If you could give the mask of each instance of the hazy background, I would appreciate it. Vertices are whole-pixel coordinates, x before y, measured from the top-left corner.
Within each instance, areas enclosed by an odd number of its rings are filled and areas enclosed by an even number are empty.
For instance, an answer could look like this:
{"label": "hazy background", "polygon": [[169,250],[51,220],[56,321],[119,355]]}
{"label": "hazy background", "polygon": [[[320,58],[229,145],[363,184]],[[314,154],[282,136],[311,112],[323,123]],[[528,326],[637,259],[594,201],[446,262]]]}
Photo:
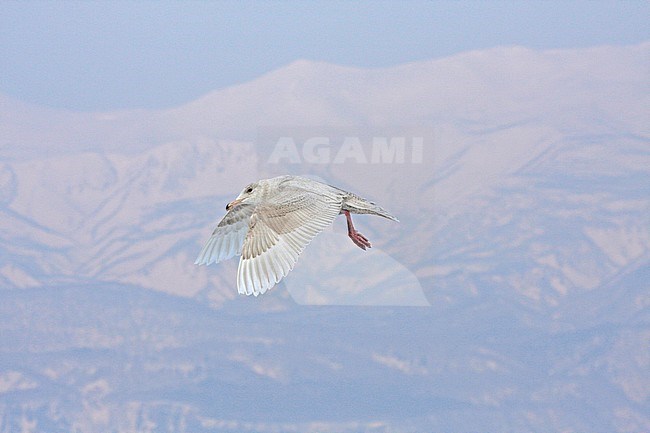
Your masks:
{"label": "hazy background", "polygon": [[631,44],[647,40],[650,5],[644,1],[411,1],[407,3],[380,1],[285,2],[221,1],[154,2],[150,1],[71,2],[53,1],[3,1],[0,5],[0,60],[2,67],[0,92],[24,101],[53,107],[84,111],[98,111],[125,108],[168,108],[190,101],[211,91],[248,81],[300,58],[356,67],[387,67],[414,61],[437,58],[465,51],[501,46],[519,45],[539,49]]}
{"label": "hazy background", "polygon": [[[325,3],[159,2],[0,2],[0,433],[141,432],[650,432],[650,50],[648,2],[329,2]],[[374,243],[371,251],[363,252],[348,241],[342,217],[315,239],[288,278],[258,299],[236,295],[236,260],[197,268],[193,261],[229,201],[252,180],[284,173],[313,175],[375,201],[400,217],[400,223],[360,215],[354,225]],[[388,156],[372,164],[373,139],[404,139],[404,162]],[[327,137],[332,158],[309,164],[302,145],[311,137]],[[282,136],[294,140],[299,160],[269,158]],[[350,136],[359,146],[337,159]],[[421,155],[412,158],[413,142],[423,142]]]}

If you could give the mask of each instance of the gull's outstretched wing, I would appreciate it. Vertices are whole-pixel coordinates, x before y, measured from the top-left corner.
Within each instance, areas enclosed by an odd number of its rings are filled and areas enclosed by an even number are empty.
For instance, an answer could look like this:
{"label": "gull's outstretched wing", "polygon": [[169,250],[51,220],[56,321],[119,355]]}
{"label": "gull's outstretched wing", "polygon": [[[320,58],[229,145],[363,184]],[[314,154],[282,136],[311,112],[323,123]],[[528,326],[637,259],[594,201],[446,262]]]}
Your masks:
{"label": "gull's outstretched wing", "polygon": [[249,221],[254,210],[254,206],[243,204],[235,207],[228,212],[218,224],[211,236],[205,244],[194,264],[207,264],[216,263],[234,256],[240,254],[249,226]]}
{"label": "gull's outstretched wing", "polygon": [[315,192],[295,187],[287,187],[273,195],[272,199],[258,205],[250,218],[250,226],[242,247],[242,256],[239,263],[237,281],[238,293],[256,296],[268,290],[288,274],[295,264],[300,254],[309,242],[320,232],[332,223],[340,211],[343,197],[333,189],[327,192]]}

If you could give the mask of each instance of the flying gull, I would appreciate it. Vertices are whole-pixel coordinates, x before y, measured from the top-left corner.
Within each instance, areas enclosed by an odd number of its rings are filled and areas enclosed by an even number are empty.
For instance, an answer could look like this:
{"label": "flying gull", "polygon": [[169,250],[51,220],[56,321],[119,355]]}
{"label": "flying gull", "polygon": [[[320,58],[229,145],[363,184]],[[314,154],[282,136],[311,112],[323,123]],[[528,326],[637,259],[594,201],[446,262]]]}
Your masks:
{"label": "flying gull", "polygon": [[216,263],[241,254],[237,275],[238,293],[257,296],[269,290],[291,271],[304,248],[320,232],[332,223],[338,214],[344,214],[347,221],[348,235],[355,245],[364,250],[371,247],[370,241],[354,228],[350,213],[376,215],[395,221],[399,220],[377,205],[354,194],[320,182],[299,176],[282,176],[255,182],[246,186],[236,199],[226,206],[227,213],[218,224],[195,261],[197,265]]}

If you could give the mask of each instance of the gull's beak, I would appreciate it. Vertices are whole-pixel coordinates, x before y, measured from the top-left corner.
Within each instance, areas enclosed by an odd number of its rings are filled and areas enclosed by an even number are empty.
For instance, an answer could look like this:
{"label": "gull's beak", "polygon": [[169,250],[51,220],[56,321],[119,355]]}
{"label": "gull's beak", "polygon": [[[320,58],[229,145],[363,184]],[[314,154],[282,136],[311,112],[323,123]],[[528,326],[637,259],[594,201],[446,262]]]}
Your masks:
{"label": "gull's beak", "polygon": [[236,199],[226,205],[226,210],[228,211],[232,208],[242,202],[240,201],[242,200]]}

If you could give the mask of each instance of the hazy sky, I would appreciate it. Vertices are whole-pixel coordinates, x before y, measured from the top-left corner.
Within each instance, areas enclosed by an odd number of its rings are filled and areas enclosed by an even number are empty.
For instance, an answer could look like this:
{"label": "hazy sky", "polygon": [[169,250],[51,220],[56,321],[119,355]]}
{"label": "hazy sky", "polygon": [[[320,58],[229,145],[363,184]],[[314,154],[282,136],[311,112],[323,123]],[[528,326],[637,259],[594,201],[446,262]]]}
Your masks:
{"label": "hazy sky", "polygon": [[612,44],[634,44],[650,39],[650,1],[573,1],[380,2],[304,2],[134,2],[18,2],[3,0],[0,4],[0,92],[28,102],[77,110],[101,111],[122,108],[164,108],[187,102],[210,91],[248,80],[301,58],[365,67],[378,67],[440,57],[464,51],[504,45],[521,45],[533,48],[565,48]]}

